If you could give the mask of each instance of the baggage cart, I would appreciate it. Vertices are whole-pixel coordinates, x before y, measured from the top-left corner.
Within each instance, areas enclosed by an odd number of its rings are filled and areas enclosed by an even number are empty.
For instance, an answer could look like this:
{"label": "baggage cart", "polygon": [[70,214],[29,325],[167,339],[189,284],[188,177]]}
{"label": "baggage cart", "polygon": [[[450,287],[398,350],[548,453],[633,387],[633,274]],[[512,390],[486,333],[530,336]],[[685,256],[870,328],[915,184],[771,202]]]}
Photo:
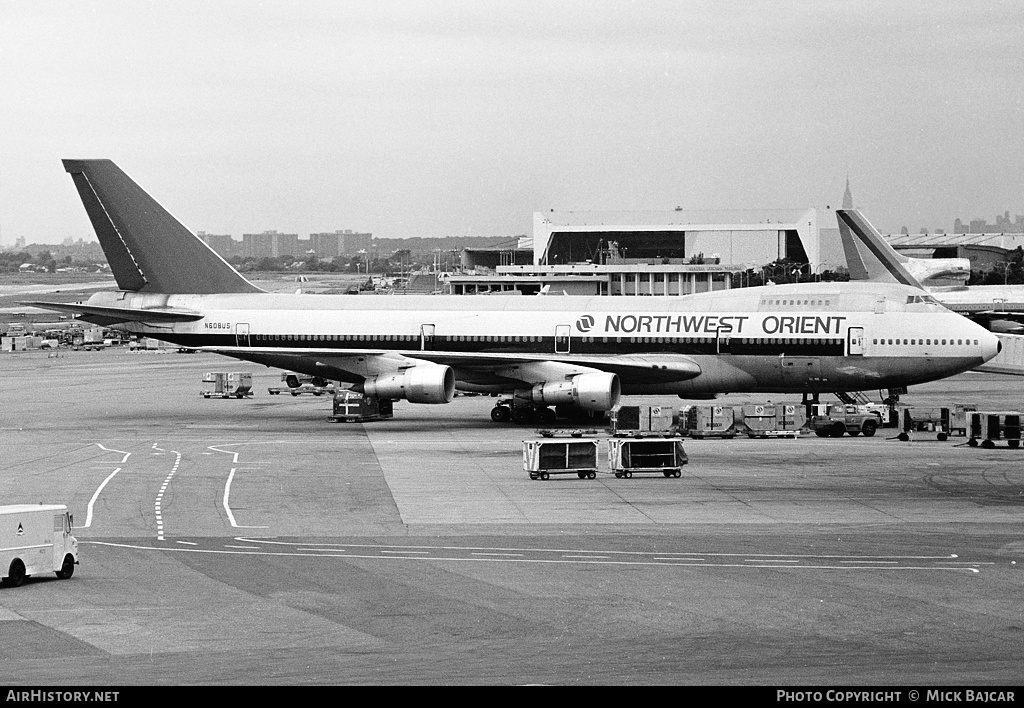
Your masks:
{"label": "baggage cart", "polygon": [[331,422],[366,422],[393,418],[393,403],[391,399],[372,396],[366,396],[362,393],[349,390],[336,392],[333,399],[333,413],[329,420]]}
{"label": "baggage cart", "polygon": [[695,439],[701,439],[711,437],[718,437],[730,439],[736,437],[735,418],[735,409],[731,406],[709,405],[696,405],[690,407],[685,411],[684,434]]}
{"label": "baggage cart", "polygon": [[540,479],[547,480],[553,474],[575,474],[581,479],[587,478],[592,479],[597,477],[598,461],[598,440],[563,439],[523,440],[523,466],[532,480]]}
{"label": "baggage cart", "polygon": [[660,474],[666,477],[680,477],[682,468],[688,461],[682,442],[675,438],[644,438],[640,439],[610,439],[608,453],[609,467],[617,478],[630,478],[635,473],[647,473]]}
{"label": "baggage cart", "polygon": [[662,406],[619,406],[611,410],[611,434],[619,436],[626,435],[635,436],[639,435],[644,436],[650,435],[661,436],[671,433],[674,427],[673,411],[670,407]]}
{"label": "baggage cart", "polygon": [[212,388],[206,388],[200,392],[204,398],[236,398],[240,399],[252,397],[252,372],[209,372],[204,374],[202,380],[203,384],[212,384]]}
{"label": "baggage cart", "polygon": [[974,447],[979,445],[984,448],[994,448],[996,440],[1005,440],[1008,448],[1019,448],[1021,440],[1021,413],[1017,411],[972,411],[967,414],[969,440],[967,445]]}

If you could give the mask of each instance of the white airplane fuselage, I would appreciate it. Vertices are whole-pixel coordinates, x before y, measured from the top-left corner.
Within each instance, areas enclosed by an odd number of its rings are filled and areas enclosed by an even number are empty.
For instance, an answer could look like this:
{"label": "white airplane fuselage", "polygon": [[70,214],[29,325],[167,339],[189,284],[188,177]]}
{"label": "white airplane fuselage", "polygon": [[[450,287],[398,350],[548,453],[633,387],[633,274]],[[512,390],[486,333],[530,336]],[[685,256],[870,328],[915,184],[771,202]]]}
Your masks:
{"label": "white airplane fuselage", "polygon": [[135,333],[262,364],[357,383],[371,376],[427,363],[452,367],[458,389],[487,392],[513,391],[534,380],[542,382],[578,371],[615,371],[624,394],[673,394],[698,398],[727,392],[816,392],[861,390],[912,385],[967,371],[994,357],[999,341],[984,328],[936,304],[922,301],[922,291],[908,286],[873,283],[812,283],[758,287],[674,297],[609,297],[361,296],[257,293],[194,295],[98,293],[88,303],[107,307],[184,309],[204,315],[195,321],[158,324],[131,321],[125,326]]}

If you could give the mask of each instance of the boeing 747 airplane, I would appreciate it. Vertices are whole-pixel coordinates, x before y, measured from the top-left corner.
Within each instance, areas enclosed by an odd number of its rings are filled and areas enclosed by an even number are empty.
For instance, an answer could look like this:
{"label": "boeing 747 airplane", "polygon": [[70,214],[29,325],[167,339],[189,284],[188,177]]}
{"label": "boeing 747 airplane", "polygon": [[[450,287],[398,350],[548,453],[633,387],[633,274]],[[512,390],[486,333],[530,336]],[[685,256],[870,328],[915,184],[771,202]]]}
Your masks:
{"label": "boeing 747 airplane", "polygon": [[[621,394],[675,394],[682,398],[707,398],[726,392],[814,393],[903,387],[954,375],[976,367],[998,354],[998,338],[980,326],[947,310],[909,279],[891,283],[814,283],[756,287],[673,297],[583,297],[359,296],[267,293],[254,286],[190,232],[109,160],[64,160],[65,168],[71,175],[116,278],[118,291],[96,293],[83,304],[31,303],[99,324],[121,323],[136,334],[274,367],[350,383],[367,395],[427,404],[450,403],[456,390],[512,394],[514,403],[540,422],[550,422],[556,405],[570,405],[590,411],[606,411],[617,405]],[[492,419],[508,418],[508,406],[495,406]]]}

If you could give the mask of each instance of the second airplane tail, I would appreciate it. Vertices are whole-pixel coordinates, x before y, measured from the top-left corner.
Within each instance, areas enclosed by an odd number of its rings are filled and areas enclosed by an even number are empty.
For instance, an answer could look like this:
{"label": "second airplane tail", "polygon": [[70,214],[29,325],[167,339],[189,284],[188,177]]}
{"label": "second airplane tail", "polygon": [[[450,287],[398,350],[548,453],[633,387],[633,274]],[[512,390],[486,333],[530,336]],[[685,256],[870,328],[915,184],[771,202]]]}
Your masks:
{"label": "second airplane tail", "polygon": [[907,269],[904,264],[908,259],[896,252],[858,210],[836,210],[837,221],[850,274],[850,279],[897,283],[923,289],[922,285]]}
{"label": "second airplane tail", "polygon": [[197,294],[261,292],[169,213],[111,161],[104,159],[65,159],[62,164],[71,175],[120,289],[142,293]]}

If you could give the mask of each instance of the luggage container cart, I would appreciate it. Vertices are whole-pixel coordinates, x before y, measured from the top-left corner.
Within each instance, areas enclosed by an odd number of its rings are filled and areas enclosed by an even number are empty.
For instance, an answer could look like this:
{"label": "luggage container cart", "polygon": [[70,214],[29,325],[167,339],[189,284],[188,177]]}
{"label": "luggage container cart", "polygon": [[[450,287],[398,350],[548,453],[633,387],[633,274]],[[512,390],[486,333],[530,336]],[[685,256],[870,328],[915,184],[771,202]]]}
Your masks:
{"label": "luggage container cart", "polygon": [[361,393],[349,390],[343,390],[335,393],[333,400],[333,415],[328,418],[329,422],[354,422],[358,423],[393,418],[393,403],[392,399],[367,396]]}
{"label": "luggage container cart", "polygon": [[934,433],[939,441],[945,441],[953,432],[958,431],[962,435],[966,435],[966,415],[964,410],[951,409],[947,407],[933,408],[912,407],[903,409],[902,429],[897,438],[901,441],[909,441],[913,433]]}
{"label": "luggage container cart", "polygon": [[707,405],[696,405],[688,408],[685,412],[683,428],[684,434],[696,439],[702,439],[708,437],[720,437],[731,439],[736,436],[735,419],[735,409],[731,406]]}
{"label": "luggage container cart", "polygon": [[598,448],[598,440],[561,439],[523,440],[523,466],[532,480],[540,479],[547,480],[553,474],[576,474],[581,479],[596,479],[598,464],[597,458]]}
{"label": "luggage container cart", "polygon": [[671,434],[675,425],[673,411],[670,407],[662,406],[618,406],[611,411],[611,434],[617,436],[652,436],[659,437]]}
{"label": "luggage container cart", "polygon": [[967,414],[968,433],[969,437],[968,445],[972,447],[995,448],[995,440],[1005,440],[1008,448],[1019,448],[1021,441],[1021,413],[1017,411],[972,411]]}
{"label": "luggage container cart", "polygon": [[616,478],[630,478],[635,473],[648,473],[661,474],[665,477],[680,477],[682,466],[689,462],[681,441],[676,438],[643,438],[641,439],[610,439],[608,453],[609,465]]}
{"label": "luggage container cart", "polygon": [[203,375],[202,382],[206,384],[213,384],[213,389],[205,389],[200,392],[204,398],[221,398],[225,399],[234,398],[249,398],[253,396],[252,387],[252,372],[208,372]]}

